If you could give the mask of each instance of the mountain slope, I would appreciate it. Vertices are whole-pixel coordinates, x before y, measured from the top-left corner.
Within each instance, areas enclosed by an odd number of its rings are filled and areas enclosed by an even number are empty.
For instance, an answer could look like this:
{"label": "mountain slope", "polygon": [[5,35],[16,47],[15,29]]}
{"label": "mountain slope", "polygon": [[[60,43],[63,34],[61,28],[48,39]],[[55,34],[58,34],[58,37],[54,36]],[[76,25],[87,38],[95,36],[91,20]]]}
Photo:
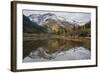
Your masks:
{"label": "mountain slope", "polygon": [[75,26],[73,24],[65,20],[64,17],[59,16],[61,17],[54,15],[56,14],[50,13],[47,13],[43,14],[33,14],[28,16],[29,18],[32,22],[36,22],[38,25],[46,28],[48,33],[58,33],[56,34],[61,33],[62,33],[62,34],[69,30],[73,28]]}
{"label": "mountain slope", "polygon": [[[83,36],[84,32],[86,34],[90,32],[90,22],[86,23],[87,24],[82,25],[79,23],[73,20],[74,21],[67,21],[67,18],[65,18],[61,16],[57,16],[56,14],[50,13],[46,13],[42,14],[34,14],[30,15],[27,17],[26,17],[28,21],[26,22],[30,22],[27,24],[32,24],[27,26],[33,29],[32,30],[25,27],[25,29],[27,29],[29,31],[34,31],[34,33],[43,33],[44,32],[53,34],[64,35],[69,35],[74,36],[76,33],[77,35],[80,34],[78,35],[82,34]],[[82,28],[87,27],[84,29]]]}
{"label": "mountain slope", "polygon": [[43,27],[38,25],[37,23],[30,21],[30,19],[24,15],[23,16],[23,32],[32,33],[45,33],[46,32],[46,28]]}

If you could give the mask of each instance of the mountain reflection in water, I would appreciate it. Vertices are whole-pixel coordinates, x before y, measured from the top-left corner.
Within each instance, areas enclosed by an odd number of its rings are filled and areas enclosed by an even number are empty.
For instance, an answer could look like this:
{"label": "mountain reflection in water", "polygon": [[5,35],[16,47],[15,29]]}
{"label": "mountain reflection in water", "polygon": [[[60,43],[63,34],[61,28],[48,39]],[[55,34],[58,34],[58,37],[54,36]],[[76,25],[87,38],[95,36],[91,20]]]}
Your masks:
{"label": "mountain reflection in water", "polygon": [[23,44],[24,42],[23,48],[24,46],[23,51],[23,62],[33,62],[48,61],[56,61],[71,60],[81,60],[90,59],[91,55],[90,45],[90,41],[84,42],[75,42],[66,40],[56,39],[51,39],[47,40],[36,40],[24,41]]}

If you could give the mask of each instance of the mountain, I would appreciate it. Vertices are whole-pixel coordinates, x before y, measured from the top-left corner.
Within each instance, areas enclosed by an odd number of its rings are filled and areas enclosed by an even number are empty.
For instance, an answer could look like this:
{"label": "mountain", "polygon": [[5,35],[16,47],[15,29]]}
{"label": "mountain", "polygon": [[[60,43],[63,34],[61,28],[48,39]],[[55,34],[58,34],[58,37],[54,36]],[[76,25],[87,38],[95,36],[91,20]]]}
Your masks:
{"label": "mountain", "polygon": [[85,22],[83,26],[82,23],[80,23],[76,21],[72,20],[74,21],[69,21],[63,17],[61,16],[57,16],[56,14],[50,13],[46,13],[44,14],[34,14],[27,16],[23,15],[23,31],[26,33],[36,33],[34,34],[45,33],[56,34],[61,35],[72,36],[76,36],[74,35],[79,36],[92,36],[90,35],[91,29],[91,21],[90,21],[86,23]]}
{"label": "mountain", "polygon": [[23,32],[32,33],[46,33],[46,28],[43,27],[38,25],[37,23],[30,20],[27,16],[23,15]]}
{"label": "mountain", "polygon": [[27,17],[33,22],[35,22],[39,25],[42,26],[52,20],[57,22],[59,25],[60,26],[64,27],[69,26],[74,26],[76,24],[72,21],[73,22],[69,21],[63,17],[61,16],[57,16],[56,14],[50,13],[46,13],[44,14],[32,14]]}
{"label": "mountain", "polygon": [[[33,14],[28,16],[29,18],[32,22],[36,22],[38,25],[43,26],[43,24],[48,23],[48,21],[52,19],[53,20],[57,21],[57,23],[60,23],[58,18],[55,14],[51,13],[46,13],[44,14]],[[60,26],[62,26],[61,24]]]}
{"label": "mountain", "polygon": [[44,14],[33,14],[28,16],[29,19],[33,22],[37,23],[37,25],[41,26],[46,28],[48,33],[60,33],[58,32],[62,33],[62,31],[65,31],[63,32],[71,30],[74,26],[75,25],[67,21],[66,20],[64,17],[58,16],[56,14],[50,13],[46,13]]}
{"label": "mountain", "polygon": [[69,20],[68,22],[66,18],[65,20],[65,18],[61,16],[57,16],[56,14],[50,13],[46,13],[42,14],[32,14],[26,17],[27,19],[30,23],[28,23],[29,26],[27,27],[31,26],[32,27],[29,27],[33,29],[30,31],[38,33],[37,32],[43,33],[42,32],[50,33],[59,34],[65,34],[65,33],[69,34],[73,34],[74,32],[72,31],[74,31],[80,27],[80,25],[75,21],[70,22]]}

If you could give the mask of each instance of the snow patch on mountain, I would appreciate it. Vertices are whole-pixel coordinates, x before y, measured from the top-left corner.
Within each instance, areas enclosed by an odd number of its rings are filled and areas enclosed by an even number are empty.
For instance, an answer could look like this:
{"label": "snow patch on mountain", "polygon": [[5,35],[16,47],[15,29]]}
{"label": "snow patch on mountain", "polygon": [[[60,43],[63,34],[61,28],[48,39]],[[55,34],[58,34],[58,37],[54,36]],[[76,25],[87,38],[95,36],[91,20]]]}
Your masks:
{"label": "snow patch on mountain", "polygon": [[65,27],[74,23],[71,21],[67,21],[67,19],[61,16],[57,16],[56,14],[50,13],[46,13],[44,14],[33,14],[28,16],[30,20],[36,23],[41,26],[45,26],[43,25],[47,23],[50,21],[54,21],[60,26],[64,28]]}

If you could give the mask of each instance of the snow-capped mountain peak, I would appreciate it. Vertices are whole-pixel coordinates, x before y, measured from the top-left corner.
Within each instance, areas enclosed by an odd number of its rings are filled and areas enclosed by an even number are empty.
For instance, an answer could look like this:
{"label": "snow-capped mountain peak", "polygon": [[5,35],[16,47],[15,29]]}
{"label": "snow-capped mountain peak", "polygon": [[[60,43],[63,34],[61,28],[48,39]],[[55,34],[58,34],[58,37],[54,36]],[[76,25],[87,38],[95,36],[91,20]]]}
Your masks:
{"label": "snow-capped mountain peak", "polygon": [[64,28],[68,25],[73,24],[67,21],[66,20],[65,18],[61,16],[57,16],[56,14],[52,13],[45,13],[43,14],[33,14],[28,16],[31,21],[36,23],[41,26],[48,25],[48,23],[53,22],[54,22],[59,26],[63,27]]}
{"label": "snow-capped mountain peak", "polygon": [[41,26],[45,23],[50,19],[57,21],[58,20],[56,15],[52,13],[47,13],[43,14],[33,14],[28,16],[31,21],[35,22],[39,25],[41,25]]}

